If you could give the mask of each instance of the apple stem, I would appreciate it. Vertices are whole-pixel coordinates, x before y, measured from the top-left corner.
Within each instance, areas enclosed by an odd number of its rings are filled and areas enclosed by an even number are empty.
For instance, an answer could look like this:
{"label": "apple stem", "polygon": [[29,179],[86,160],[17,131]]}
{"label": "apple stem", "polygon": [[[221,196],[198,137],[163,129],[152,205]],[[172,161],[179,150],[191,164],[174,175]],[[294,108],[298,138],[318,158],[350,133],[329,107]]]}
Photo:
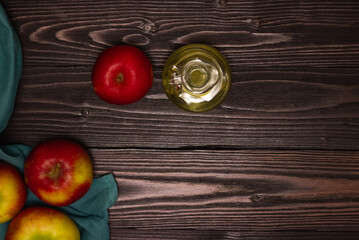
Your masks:
{"label": "apple stem", "polygon": [[124,75],[121,73],[119,73],[116,78],[116,81],[120,83],[122,83],[124,80]]}
{"label": "apple stem", "polygon": [[56,166],[53,172],[53,176],[57,176],[60,170],[61,166],[62,165],[58,162],[56,165]]}

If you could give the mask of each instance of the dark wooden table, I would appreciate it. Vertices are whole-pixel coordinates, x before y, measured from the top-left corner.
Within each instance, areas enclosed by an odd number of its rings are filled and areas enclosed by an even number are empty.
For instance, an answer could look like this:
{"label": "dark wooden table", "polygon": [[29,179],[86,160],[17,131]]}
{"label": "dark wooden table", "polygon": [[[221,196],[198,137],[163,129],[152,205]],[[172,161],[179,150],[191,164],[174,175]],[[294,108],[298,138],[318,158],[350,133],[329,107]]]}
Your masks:
{"label": "dark wooden table", "polygon": [[[0,0],[22,41],[24,57],[24,70],[13,115],[8,127],[1,135],[1,143],[21,143],[33,146],[46,139],[64,137],[80,141],[93,156],[95,176],[114,173],[119,187],[119,199],[110,210],[111,239],[355,239],[359,239],[359,1],[292,0],[244,1],[175,1],[93,1]],[[227,59],[233,71],[232,91],[221,106],[207,113],[188,113],[174,106],[164,94],[161,83],[162,68],[169,55],[177,48],[188,43],[205,43],[215,46]],[[105,103],[96,96],[91,86],[91,71],[95,60],[102,50],[117,44],[135,45],[145,52],[153,63],[155,80],[152,88],[145,98],[131,105],[117,106]]]}

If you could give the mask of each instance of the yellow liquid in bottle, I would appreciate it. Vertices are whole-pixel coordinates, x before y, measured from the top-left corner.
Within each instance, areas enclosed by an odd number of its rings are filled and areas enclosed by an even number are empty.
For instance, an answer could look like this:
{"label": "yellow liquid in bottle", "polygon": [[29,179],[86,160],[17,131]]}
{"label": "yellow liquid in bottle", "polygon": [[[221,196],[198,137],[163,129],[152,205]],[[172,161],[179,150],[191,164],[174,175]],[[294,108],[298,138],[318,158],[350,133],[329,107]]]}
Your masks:
{"label": "yellow liquid in bottle", "polygon": [[169,57],[164,67],[163,74],[163,86],[168,97],[173,103],[179,107],[188,111],[199,112],[203,112],[211,110],[221,104],[226,97],[229,91],[231,83],[231,71],[229,65],[221,53],[216,49],[210,46],[203,44],[189,44],[178,49]]}

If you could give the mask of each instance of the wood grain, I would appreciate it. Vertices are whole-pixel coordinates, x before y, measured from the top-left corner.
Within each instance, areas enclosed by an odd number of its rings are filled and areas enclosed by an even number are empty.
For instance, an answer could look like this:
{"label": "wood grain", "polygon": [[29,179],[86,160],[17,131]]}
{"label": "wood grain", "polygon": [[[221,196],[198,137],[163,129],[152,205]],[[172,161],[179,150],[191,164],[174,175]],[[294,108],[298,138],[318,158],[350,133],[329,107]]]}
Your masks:
{"label": "wood grain", "polygon": [[145,98],[138,102],[127,106],[109,105],[98,98],[93,91],[91,83],[91,68],[78,67],[74,68],[56,67],[25,67],[24,74],[18,93],[15,110],[10,123],[1,138],[3,142],[20,142],[33,145],[48,138],[59,137],[69,137],[77,139],[90,147],[112,147],[121,148],[125,147],[148,148],[231,148],[330,149],[348,149],[357,150],[359,145],[359,87],[358,83],[359,71],[355,69],[335,70],[265,70],[253,72],[249,70],[233,73],[234,78],[231,92],[221,107],[207,113],[199,114],[188,113],[176,107],[168,100],[163,91],[160,78],[161,72],[155,71],[156,78],[152,88]]}
{"label": "wood grain", "polygon": [[194,230],[241,231],[311,231],[356,231],[359,223],[359,151],[256,151],[200,150],[184,151],[125,149],[127,150],[91,149],[92,156],[95,160],[95,174],[100,175],[113,172],[118,182],[120,195],[116,205],[110,210],[111,222],[115,229],[132,228],[147,230],[153,229]]}
{"label": "wood grain", "polygon": [[139,230],[128,229],[124,230],[117,230],[111,235],[116,238],[123,240],[137,240],[148,239],[149,235],[154,240],[201,240],[205,239],[212,240],[235,240],[239,239],[258,240],[287,240],[289,239],[294,240],[311,239],[315,240],[322,239],[344,239],[342,240],[357,239],[356,232],[305,232],[307,231],[299,232],[284,231],[276,232],[253,232],[227,231],[211,231],[189,230],[172,230],[168,231],[158,230]]}
{"label": "wood grain", "polygon": [[223,5],[214,0],[204,1],[162,1],[160,5],[155,1],[138,1],[134,4],[124,1],[59,1],[55,3],[44,1],[17,1],[4,1],[16,28],[20,33],[27,65],[60,65],[64,66],[79,65],[90,66],[103,49],[116,44],[126,43],[138,46],[149,56],[155,67],[162,67],[169,54],[181,45],[191,43],[207,43],[220,49],[236,72],[244,67],[260,68],[277,66],[288,67],[358,67],[359,51],[358,17],[359,11],[358,1],[228,1]]}
{"label": "wood grain", "polygon": [[[24,69],[11,121],[0,137],[0,144],[21,143],[33,146],[49,138],[66,137],[80,142],[91,152],[96,176],[112,172],[117,180],[120,194],[117,203],[110,210],[111,239],[213,240],[244,239],[357,239],[359,222],[359,1],[289,0],[257,1],[197,0],[191,1],[169,0],[112,1],[72,0],[50,1],[0,0],[21,40],[24,56]],[[213,111],[199,114],[186,112],[175,107],[166,97],[161,86],[162,67],[171,53],[180,46],[190,43],[207,43],[219,49],[227,59],[233,72],[232,89],[224,103]],[[91,71],[94,62],[101,51],[116,44],[129,44],[137,46],[149,56],[154,68],[154,84],[149,93],[139,102],[125,106],[108,105],[96,96],[91,85]]]}

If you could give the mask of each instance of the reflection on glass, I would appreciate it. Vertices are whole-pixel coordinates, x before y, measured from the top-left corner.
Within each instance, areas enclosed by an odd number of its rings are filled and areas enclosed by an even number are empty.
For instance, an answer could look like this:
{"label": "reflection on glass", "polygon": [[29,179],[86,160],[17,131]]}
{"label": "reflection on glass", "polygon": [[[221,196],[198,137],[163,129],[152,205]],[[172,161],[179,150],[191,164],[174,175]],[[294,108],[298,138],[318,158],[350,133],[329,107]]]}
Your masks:
{"label": "reflection on glass", "polygon": [[163,75],[163,85],[168,98],[176,105],[188,111],[199,112],[203,112],[211,110],[221,104],[227,95],[229,91],[231,83],[231,71],[227,62],[221,53],[216,49],[210,46],[203,44],[190,44],[177,49],[169,58],[164,66]]}

